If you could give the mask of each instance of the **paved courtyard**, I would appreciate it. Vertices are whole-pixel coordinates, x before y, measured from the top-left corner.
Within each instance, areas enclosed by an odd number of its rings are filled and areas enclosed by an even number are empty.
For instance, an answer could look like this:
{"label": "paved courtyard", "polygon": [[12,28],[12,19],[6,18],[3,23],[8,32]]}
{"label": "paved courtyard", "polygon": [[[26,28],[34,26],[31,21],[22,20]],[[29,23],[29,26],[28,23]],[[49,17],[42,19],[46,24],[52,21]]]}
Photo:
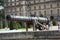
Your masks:
{"label": "paved courtyard", "polygon": [[[26,30],[27,29],[23,29],[13,30],[9,30],[9,27],[8,29],[6,28],[4,29],[0,29],[0,33],[3,32],[1,33],[8,32],[25,32]],[[48,29],[51,30],[58,30],[58,26],[52,26]],[[28,29],[28,31],[33,31],[33,28],[29,28],[31,29]],[[41,30],[36,30],[39,31]],[[44,29],[44,31],[45,31],[45,30]]]}

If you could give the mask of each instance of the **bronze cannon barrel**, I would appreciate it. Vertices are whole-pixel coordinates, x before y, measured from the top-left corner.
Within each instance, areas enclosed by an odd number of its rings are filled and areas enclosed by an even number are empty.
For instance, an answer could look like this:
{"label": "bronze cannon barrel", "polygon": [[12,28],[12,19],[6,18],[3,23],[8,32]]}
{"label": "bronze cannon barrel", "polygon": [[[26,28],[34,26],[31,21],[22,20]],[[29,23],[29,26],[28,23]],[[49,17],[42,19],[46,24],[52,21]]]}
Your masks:
{"label": "bronze cannon barrel", "polygon": [[6,18],[7,20],[11,20],[20,21],[30,21],[39,20],[40,22],[44,22],[49,21],[49,19],[44,17],[36,17],[24,16],[17,16],[11,15],[7,15]]}

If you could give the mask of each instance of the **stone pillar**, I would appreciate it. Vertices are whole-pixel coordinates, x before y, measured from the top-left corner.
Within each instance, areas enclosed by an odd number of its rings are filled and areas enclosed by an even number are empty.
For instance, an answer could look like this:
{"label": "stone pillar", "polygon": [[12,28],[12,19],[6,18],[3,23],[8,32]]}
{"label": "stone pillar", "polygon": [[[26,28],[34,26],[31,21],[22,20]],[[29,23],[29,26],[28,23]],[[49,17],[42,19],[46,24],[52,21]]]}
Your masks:
{"label": "stone pillar", "polygon": [[26,32],[28,31],[28,27],[26,22],[25,24]]}
{"label": "stone pillar", "polygon": [[33,31],[36,31],[36,26],[35,28],[36,24],[36,20],[34,20],[33,23]]}

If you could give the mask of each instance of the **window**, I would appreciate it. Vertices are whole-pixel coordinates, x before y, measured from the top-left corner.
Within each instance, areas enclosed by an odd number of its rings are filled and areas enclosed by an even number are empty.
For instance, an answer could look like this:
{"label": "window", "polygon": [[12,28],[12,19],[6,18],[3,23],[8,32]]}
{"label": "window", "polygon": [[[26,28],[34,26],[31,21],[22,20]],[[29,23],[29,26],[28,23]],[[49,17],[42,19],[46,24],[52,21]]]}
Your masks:
{"label": "window", "polygon": [[44,11],[44,14],[46,18],[46,11]]}
{"label": "window", "polygon": [[39,11],[39,14],[41,14],[41,11]]}
{"label": "window", "polygon": [[57,3],[57,7],[59,7],[59,3]]}
{"label": "window", "polygon": [[27,4],[26,1],[25,4]]}
{"label": "window", "polygon": [[30,11],[30,16],[32,14]]}
{"label": "window", "polygon": [[21,11],[21,8],[18,10]]}
{"label": "window", "polygon": [[30,0],[29,3],[30,4],[31,4]]}
{"label": "window", "polygon": [[41,11],[39,11],[39,16],[41,16]]}
{"label": "window", "polygon": [[19,5],[19,2],[16,2],[16,5]]}
{"label": "window", "polygon": [[36,12],[34,12],[34,16],[36,16]]}
{"label": "window", "polygon": [[34,6],[34,10],[36,10],[36,6]]}
{"label": "window", "polygon": [[29,7],[29,10],[31,10],[31,7]]}
{"label": "window", "polygon": [[12,3],[9,4],[12,6]]}
{"label": "window", "polygon": [[17,11],[21,10],[17,7],[16,10]]}
{"label": "window", "polygon": [[11,9],[6,10],[9,12],[11,12]]}
{"label": "window", "polygon": [[8,3],[8,6],[10,6],[10,3]]}
{"label": "window", "polygon": [[45,10],[46,6],[44,3],[44,8]]}
{"label": "window", "polygon": [[57,13],[59,17],[59,9],[57,9]]}
{"label": "window", "polygon": [[53,10],[51,10],[51,17],[53,13]]}
{"label": "window", "polygon": [[12,13],[12,9],[11,7],[11,11]]}
{"label": "window", "polygon": [[52,9],[52,4],[50,6]]}
{"label": "window", "polygon": [[15,12],[15,8],[12,8],[12,12]]}
{"label": "window", "polygon": [[12,7],[13,6],[16,4],[12,3]]}
{"label": "window", "polygon": [[16,12],[15,15],[17,15]]}
{"label": "window", "polygon": [[34,0],[34,4],[35,2],[35,0]]}
{"label": "window", "polygon": [[12,13],[11,15],[13,15]]}
{"label": "window", "polygon": [[41,6],[39,6],[39,9],[41,9]]}
{"label": "window", "polygon": [[20,13],[20,16],[22,16],[22,13]]}
{"label": "window", "polygon": [[32,16],[32,13],[30,11],[29,15]]}
{"label": "window", "polygon": [[36,12],[33,13],[36,14]]}
{"label": "window", "polygon": [[59,9],[57,9],[57,13],[59,13]]}
{"label": "window", "polygon": [[17,4],[15,3],[14,3],[15,5]]}

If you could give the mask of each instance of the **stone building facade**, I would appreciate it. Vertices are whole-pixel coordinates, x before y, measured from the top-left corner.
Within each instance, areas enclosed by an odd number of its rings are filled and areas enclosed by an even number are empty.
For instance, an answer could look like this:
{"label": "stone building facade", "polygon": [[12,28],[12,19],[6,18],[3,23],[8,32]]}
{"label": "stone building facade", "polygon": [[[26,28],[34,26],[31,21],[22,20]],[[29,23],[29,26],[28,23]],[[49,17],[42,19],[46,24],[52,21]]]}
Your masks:
{"label": "stone building facade", "polygon": [[51,15],[55,17],[60,17],[60,1],[58,0],[5,0],[5,5],[4,3],[5,9],[6,16],[7,15],[14,15],[27,16],[33,15],[37,16],[41,16],[41,14],[46,17],[50,17]]}
{"label": "stone building facade", "polygon": [[5,14],[8,15],[26,15],[22,13],[25,13],[26,9],[25,11],[25,1],[17,0],[5,0],[5,5],[4,3],[5,9]]}

